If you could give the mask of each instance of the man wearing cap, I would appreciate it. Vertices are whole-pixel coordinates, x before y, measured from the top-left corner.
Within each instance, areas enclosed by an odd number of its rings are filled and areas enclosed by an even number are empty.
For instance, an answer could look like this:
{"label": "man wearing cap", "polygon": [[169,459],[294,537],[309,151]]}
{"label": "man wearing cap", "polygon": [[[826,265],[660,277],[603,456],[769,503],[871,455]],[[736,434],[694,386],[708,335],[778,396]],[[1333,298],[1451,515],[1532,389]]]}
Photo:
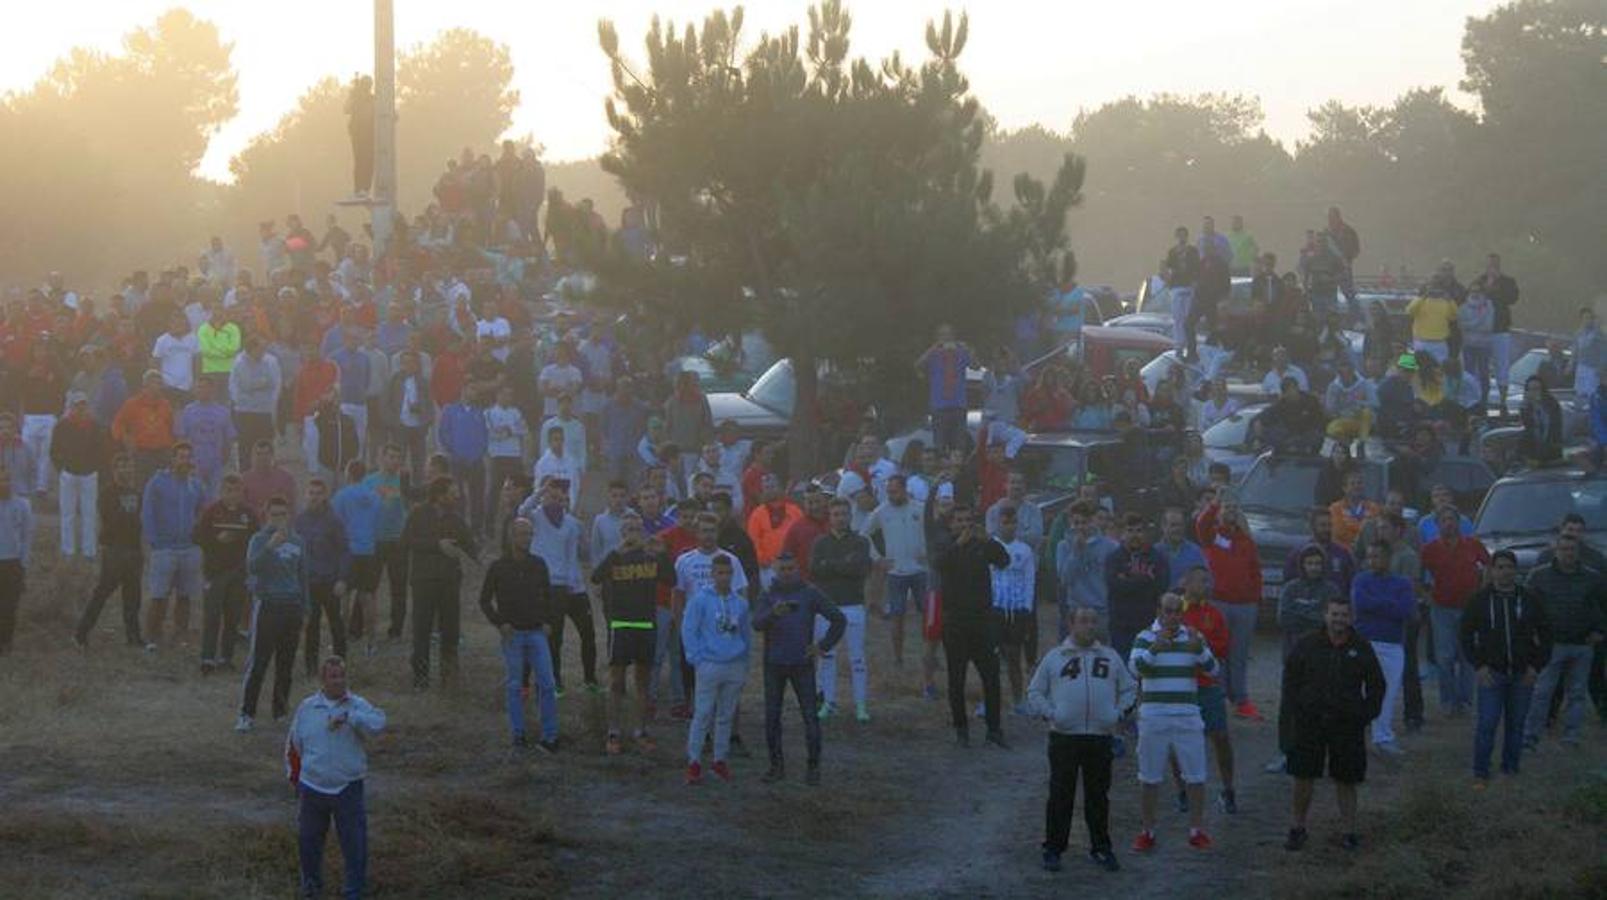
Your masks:
{"label": "man wearing cap", "polygon": [[50,454],[52,463],[58,471],[61,554],[66,559],[80,554],[88,561],[96,557],[98,473],[106,461],[108,445],[107,434],[91,416],[87,396],[75,390],[67,395],[67,414],[56,425],[51,435]]}
{"label": "man wearing cap", "polygon": [[112,438],[133,454],[136,467],[136,480],[142,487],[154,472],[166,464],[168,454],[174,443],[173,427],[174,417],[172,405],[164,393],[161,373],[153,369],[144,373],[141,389],[124,402],[113,421],[111,428]]}
{"label": "man wearing cap", "polygon": [[1404,353],[1397,359],[1395,365],[1376,388],[1378,429],[1384,437],[1393,439],[1405,436],[1415,420],[1415,398],[1412,379],[1418,368],[1416,357],[1410,353]]}

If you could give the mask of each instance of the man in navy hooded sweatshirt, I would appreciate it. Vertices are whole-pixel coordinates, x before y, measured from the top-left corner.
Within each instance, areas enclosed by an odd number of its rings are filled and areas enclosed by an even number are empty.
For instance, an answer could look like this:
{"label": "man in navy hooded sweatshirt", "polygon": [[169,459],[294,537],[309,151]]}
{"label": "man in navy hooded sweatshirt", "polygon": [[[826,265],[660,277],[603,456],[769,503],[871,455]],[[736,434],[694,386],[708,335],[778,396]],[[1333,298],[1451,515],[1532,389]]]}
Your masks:
{"label": "man in navy hooded sweatshirt", "polygon": [[[802,580],[797,559],[785,550],[775,560],[775,579],[759,600],[752,619],[754,629],[765,634],[764,673],[765,699],[765,732],[771,764],[762,780],[775,783],[784,777],[781,716],[785,690],[789,682],[799,702],[805,728],[807,752],[807,784],[818,785],[821,743],[816,694],[815,660],[832,649],[845,633],[846,617],[820,590]],[[814,642],[816,616],[826,619],[829,627],[821,641]]]}

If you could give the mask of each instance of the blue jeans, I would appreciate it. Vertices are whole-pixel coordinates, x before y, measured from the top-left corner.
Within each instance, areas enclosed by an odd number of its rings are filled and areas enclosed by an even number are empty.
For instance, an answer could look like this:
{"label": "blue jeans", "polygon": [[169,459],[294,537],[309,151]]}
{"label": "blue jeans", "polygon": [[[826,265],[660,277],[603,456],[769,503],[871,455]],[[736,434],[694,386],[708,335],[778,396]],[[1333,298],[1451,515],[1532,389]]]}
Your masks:
{"label": "blue jeans", "polygon": [[[680,626],[668,608],[658,607],[656,611],[656,642],[650,686],[650,699],[656,704],[666,699],[672,706],[685,704],[687,700],[680,665]],[[661,690],[661,673],[665,673],[665,687]]]}
{"label": "blue jeans", "polygon": [[543,741],[554,741],[558,734],[558,714],[555,683],[550,652],[546,634],[541,630],[515,630],[510,637],[502,639],[502,650],[506,671],[507,711],[513,736],[520,737],[525,735],[525,719],[521,691],[524,666],[529,665],[537,691]]}
{"label": "blue jeans", "polygon": [[1435,660],[1442,711],[1447,712],[1468,707],[1472,701],[1474,674],[1461,649],[1459,635],[1462,610],[1435,606],[1430,609]]}
{"label": "blue jeans", "polygon": [[1574,739],[1578,737],[1587,704],[1588,679],[1594,650],[1589,644],[1558,644],[1553,645],[1550,661],[1539,674],[1534,690],[1535,696],[1524,731],[1526,740],[1536,740],[1545,729],[1553,693],[1564,678],[1564,708],[1561,714],[1565,738]]}
{"label": "blue jeans", "polygon": [[1475,777],[1485,779],[1489,778],[1489,764],[1494,747],[1496,727],[1504,720],[1501,771],[1507,774],[1517,774],[1523,743],[1523,724],[1529,709],[1534,687],[1523,683],[1521,674],[1513,675],[1491,672],[1492,682],[1488,687],[1480,685],[1477,689],[1478,717],[1475,734],[1473,766]]}
{"label": "blue jeans", "polygon": [[301,893],[303,897],[321,897],[323,893],[322,867],[324,847],[331,818],[334,822],[343,859],[345,875],[343,896],[349,900],[357,900],[362,892],[366,876],[367,848],[367,827],[363,780],[356,780],[338,794],[328,795],[299,784],[298,840],[301,875]]}

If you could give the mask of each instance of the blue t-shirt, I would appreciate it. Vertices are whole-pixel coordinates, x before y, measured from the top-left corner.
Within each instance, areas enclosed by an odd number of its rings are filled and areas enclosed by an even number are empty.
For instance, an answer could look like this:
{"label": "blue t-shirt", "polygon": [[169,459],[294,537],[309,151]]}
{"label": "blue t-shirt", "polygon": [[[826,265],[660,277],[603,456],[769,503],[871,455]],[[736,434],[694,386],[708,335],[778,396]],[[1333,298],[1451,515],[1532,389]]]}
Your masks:
{"label": "blue t-shirt", "polygon": [[950,348],[938,348],[927,357],[926,366],[929,389],[929,402],[931,410],[963,409],[965,405],[965,373],[971,362],[969,351],[960,345]]}
{"label": "blue t-shirt", "polygon": [[1056,330],[1063,334],[1079,334],[1084,324],[1089,297],[1087,291],[1079,285],[1068,291],[1057,291],[1052,295],[1051,304]]}

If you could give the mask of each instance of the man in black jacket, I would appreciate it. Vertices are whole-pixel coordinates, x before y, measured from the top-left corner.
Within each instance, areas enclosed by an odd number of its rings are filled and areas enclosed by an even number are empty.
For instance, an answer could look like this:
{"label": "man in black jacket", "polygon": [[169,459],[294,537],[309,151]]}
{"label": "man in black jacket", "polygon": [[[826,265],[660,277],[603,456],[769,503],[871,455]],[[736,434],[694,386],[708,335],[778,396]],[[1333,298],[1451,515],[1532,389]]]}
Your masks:
{"label": "man in black jacket", "polygon": [[1595,647],[1607,633],[1607,617],[1603,611],[1603,598],[1607,588],[1601,572],[1582,563],[1582,541],[1566,532],[1557,537],[1553,559],[1529,572],[1526,586],[1536,595],[1549,628],[1552,645],[1548,661],[1540,668],[1525,729],[1525,749],[1535,749],[1546,726],[1554,693],[1561,686],[1566,701],[1562,711],[1564,744],[1577,745],[1586,707],[1588,679]]}
{"label": "man in black jacket", "polygon": [[998,638],[992,616],[992,571],[1009,566],[1009,555],[1003,545],[986,535],[969,506],[955,505],[950,515],[954,542],[939,553],[935,561],[942,589],[942,638],[948,674],[948,701],[959,746],[969,746],[969,730],[966,715],[966,667],[974,664],[982,681],[987,729],[986,742],[1008,750],[1000,720],[1000,696]]}
{"label": "man in black jacket", "polygon": [[1152,622],[1161,596],[1172,585],[1168,559],[1149,542],[1147,522],[1139,514],[1129,512],[1123,518],[1123,543],[1105,559],[1105,565],[1111,646],[1125,658],[1130,652],[1135,636]]}
{"label": "man in black jacket", "polygon": [[[857,721],[868,724],[868,674],[864,648],[866,619],[865,602],[865,585],[871,570],[871,547],[868,539],[850,529],[851,515],[849,501],[838,497],[829,503],[828,532],[816,538],[810,553],[811,571],[815,585],[840,609],[846,620],[846,642]],[[823,713],[835,709],[837,678],[836,649],[824,650],[817,666],[817,679]]]}
{"label": "man in black jacket", "polygon": [[1469,287],[1470,292],[1481,293],[1488,297],[1493,305],[1493,320],[1491,330],[1491,370],[1499,390],[1501,412],[1505,415],[1511,357],[1511,335],[1512,317],[1511,308],[1519,302],[1520,292],[1516,280],[1501,270],[1501,260],[1499,254],[1489,253],[1485,271],[1476,278]]}
{"label": "man in black jacket", "polygon": [[459,594],[463,562],[473,565],[478,553],[478,546],[465,521],[457,512],[460,497],[457,486],[450,478],[438,477],[427,487],[427,500],[410,511],[401,540],[409,555],[414,612],[412,660],[415,688],[428,687],[431,635],[439,622],[442,676],[449,677],[456,673],[460,619]]}
{"label": "man in black jacket", "polygon": [[511,541],[506,553],[490,565],[483,580],[479,604],[487,619],[499,630],[505,667],[506,704],[514,747],[527,747],[522,686],[525,668],[533,672],[537,686],[542,732],[539,747],[549,753],[555,750],[558,731],[557,702],[553,667],[548,638],[548,623],[556,619],[557,609],[545,561],[529,552],[534,530],[528,519],[515,519],[511,527]]}
{"label": "man in black jacket", "polygon": [[129,453],[118,452],[113,461],[110,481],[100,485],[97,503],[101,557],[99,578],[75,630],[74,643],[81,650],[86,648],[90,632],[95,626],[106,601],[115,590],[122,590],[122,609],[126,641],[129,646],[142,647],[148,652],[155,652],[156,644],[145,642],[141,634],[139,618],[143,564],[141,526],[142,485],[136,483],[134,458]]}
{"label": "man in black jacket", "polygon": [[1490,584],[1478,591],[1464,607],[1460,628],[1461,648],[1477,676],[1477,720],[1474,758],[1475,790],[1482,789],[1487,784],[1496,728],[1505,719],[1502,759],[1502,772],[1516,775],[1523,747],[1522,734],[1537,675],[1551,655],[1551,635],[1544,606],[1533,591],[1518,584],[1516,555],[1505,549],[1491,555]]}
{"label": "man in black jacket", "polygon": [[1293,795],[1293,821],[1285,845],[1289,851],[1298,851],[1307,843],[1307,820],[1316,780],[1326,772],[1334,780],[1344,830],[1343,845],[1352,850],[1359,846],[1356,821],[1357,787],[1364,779],[1366,766],[1365,729],[1382,711],[1385,688],[1384,674],[1369,642],[1354,632],[1352,607],[1347,599],[1337,595],[1329,598],[1324,610],[1324,629],[1301,638],[1284,662],[1281,717],[1290,723],[1287,771],[1295,780]]}

